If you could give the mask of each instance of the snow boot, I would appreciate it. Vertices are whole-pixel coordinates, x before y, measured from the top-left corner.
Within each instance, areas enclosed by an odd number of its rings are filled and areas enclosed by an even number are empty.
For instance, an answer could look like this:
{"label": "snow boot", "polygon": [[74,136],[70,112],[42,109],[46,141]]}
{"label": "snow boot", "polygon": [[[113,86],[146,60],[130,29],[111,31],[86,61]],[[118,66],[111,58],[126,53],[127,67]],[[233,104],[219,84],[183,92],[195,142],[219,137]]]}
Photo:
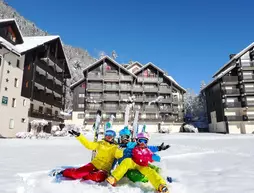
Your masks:
{"label": "snow boot", "polygon": [[54,177],[55,176],[57,176],[62,175],[64,170],[57,170],[53,171],[51,175]]}
{"label": "snow boot", "polygon": [[170,193],[166,185],[161,184],[158,189],[158,192],[163,193]]}
{"label": "snow boot", "polygon": [[112,176],[110,176],[106,179],[107,183],[108,183],[113,186],[116,186],[116,179]]}

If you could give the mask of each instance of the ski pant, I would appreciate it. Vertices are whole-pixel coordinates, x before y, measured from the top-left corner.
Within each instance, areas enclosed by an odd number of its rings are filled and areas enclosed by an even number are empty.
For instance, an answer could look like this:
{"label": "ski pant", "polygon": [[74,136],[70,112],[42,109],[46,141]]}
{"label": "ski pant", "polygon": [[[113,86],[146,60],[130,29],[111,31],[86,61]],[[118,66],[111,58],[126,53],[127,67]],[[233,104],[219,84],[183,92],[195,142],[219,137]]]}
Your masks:
{"label": "ski pant", "polygon": [[135,169],[139,170],[142,174],[146,176],[155,189],[158,190],[158,189],[161,184],[166,185],[166,183],[164,179],[153,169],[148,166],[140,166],[135,163],[131,158],[125,158],[121,163],[112,173],[112,176],[118,181],[122,178],[129,169]]}
{"label": "ski pant", "polygon": [[88,164],[79,168],[68,168],[63,171],[63,176],[66,177],[74,179],[78,179],[82,178],[85,180],[91,180],[96,182],[100,182],[104,181],[107,177],[108,176],[106,171],[100,170],[99,170],[91,163]]}

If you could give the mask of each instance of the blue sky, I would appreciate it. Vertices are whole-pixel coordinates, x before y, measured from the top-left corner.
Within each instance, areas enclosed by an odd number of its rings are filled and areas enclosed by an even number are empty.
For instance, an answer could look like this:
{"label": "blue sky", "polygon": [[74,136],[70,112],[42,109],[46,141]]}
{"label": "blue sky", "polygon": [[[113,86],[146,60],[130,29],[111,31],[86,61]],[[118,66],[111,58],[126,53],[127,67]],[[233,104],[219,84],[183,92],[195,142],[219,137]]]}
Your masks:
{"label": "blue sky", "polygon": [[37,26],[47,31],[51,34],[59,34],[64,42],[68,44],[86,49],[92,56],[97,57],[100,50],[109,54],[115,49],[118,55],[117,61],[120,63],[128,63],[129,60],[138,61],[142,63],[152,62],[168,72],[178,82],[185,88],[193,88],[197,93],[199,90],[201,79],[207,83],[212,80],[212,75],[223,65],[229,60],[229,54],[238,52],[253,42],[254,27],[253,23],[254,13],[253,9],[254,5],[254,1],[238,0],[188,0],[176,1],[164,0],[158,1],[146,0],[130,0],[126,1],[112,0],[103,1],[95,0],[74,0],[70,1],[46,0],[41,1],[29,0],[24,1],[16,0],[8,0],[8,4],[15,8],[18,12],[28,19],[36,23]]}

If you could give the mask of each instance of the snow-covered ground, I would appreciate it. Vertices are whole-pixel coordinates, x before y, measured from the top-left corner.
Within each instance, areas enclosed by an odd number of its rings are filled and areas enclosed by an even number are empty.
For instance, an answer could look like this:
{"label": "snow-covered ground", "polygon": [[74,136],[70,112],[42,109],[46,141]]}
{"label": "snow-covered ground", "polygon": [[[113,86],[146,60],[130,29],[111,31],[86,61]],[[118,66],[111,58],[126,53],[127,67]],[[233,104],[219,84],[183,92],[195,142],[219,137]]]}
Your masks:
{"label": "snow-covered ground", "polygon": [[[166,151],[159,153],[163,160],[158,164],[162,169],[163,176],[170,176],[176,180],[170,186],[170,192],[177,193],[254,193],[254,135],[233,135],[199,134],[190,133],[192,134],[153,134],[150,144],[159,144],[163,142],[171,145],[171,148]],[[0,139],[0,192],[4,193],[8,192],[25,193],[62,193],[115,192],[119,193],[124,192],[154,192],[149,184],[129,184],[121,183],[116,187],[105,186],[104,183],[97,185],[75,181],[66,181],[59,183],[53,183],[51,178],[48,176],[48,172],[52,169],[59,166],[75,166],[84,164],[90,162],[91,152],[87,150],[73,138],[64,137],[66,138],[34,139]],[[92,135],[89,133],[88,138],[92,139]]]}

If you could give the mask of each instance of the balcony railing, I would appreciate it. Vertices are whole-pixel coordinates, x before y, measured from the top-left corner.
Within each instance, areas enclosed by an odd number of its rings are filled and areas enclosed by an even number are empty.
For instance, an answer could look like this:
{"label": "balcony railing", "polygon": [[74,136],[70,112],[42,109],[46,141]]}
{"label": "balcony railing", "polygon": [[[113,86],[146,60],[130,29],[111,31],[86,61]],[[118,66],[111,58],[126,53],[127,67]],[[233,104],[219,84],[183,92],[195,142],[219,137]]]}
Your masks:
{"label": "balcony railing", "polygon": [[41,85],[44,86],[45,86],[46,82],[44,81],[46,81],[46,77],[42,75],[41,75],[37,72],[36,71],[35,78],[35,82],[36,82]]}
{"label": "balcony railing", "polygon": [[147,92],[156,92],[157,93],[158,92],[158,88],[154,87],[156,88],[146,88],[145,86],[144,91]]}
{"label": "balcony railing", "polygon": [[143,82],[156,83],[158,82],[158,78],[154,77],[138,77],[138,82]]}
{"label": "balcony railing", "polygon": [[108,86],[104,85],[104,90],[109,91],[118,91],[119,90],[119,86]]}
{"label": "balcony railing", "polygon": [[172,98],[164,98],[159,101],[161,103],[171,103],[172,102]]}
{"label": "balcony railing", "polygon": [[242,64],[242,70],[253,70],[254,68],[254,63],[251,61],[247,62],[242,62],[241,66]]}
{"label": "balcony railing", "polygon": [[89,73],[91,74],[88,74],[87,78],[89,79],[87,80],[102,80],[103,79],[102,75],[93,73]]}
{"label": "balcony railing", "polygon": [[222,81],[226,83],[237,83],[238,81],[238,76],[224,76],[223,78],[222,76]]}
{"label": "balcony railing", "polygon": [[230,94],[235,95],[236,93],[236,95],[240,94],[240,90],[238,89],[224,89],[223,92],[224,95],[232,95]]}
{"label": "balcony railing", "polygon": [[109,101],[118,101],[119,100],[119,96],[115,95],[104,95],[103,99],[104,97],[104,100]]}
{"label": "balcony railing", "polygon": [[104,106],[103,109],[104,111],[109,112],[114,112],[120,109],[119,108],[118,106]]}
{"label": "balcony railing", "polygon": [[143,88],[142,87],[138,87],[134,86],[133,89],[134,92],[143,92]]}
{"label": "balcony railing", "polygon": [[31,117],[43,119],[50,120],[58,121],[60,122],[64,121],[64,119],[61,115],[51,114],[44,113],[40,111],[36,110],[31,111],[31,109],[28,113],[28,116]]}
{"label": "balcony railing", "polygon": [[116,73],[106,73],[104,76],[104,81],[119,81],[119,75]]}
{"label": "balcony railing", "polygon": [[254,75],[242,75],[241,78],[242,80],[253,81],[254,81]]}
{"label": "balcony railing", "polygon": [[134,79],[130,76],[120,76],[120,80],[123,81],[132,81]]}
{"label": "balcony railing", "polygon": [[244,101],[243,104],[244,107],[254,107],[254,101]]}
{"label": "balcony railing", "polygon": [[63,95],[63,87],[57,84],[54,85],[54,90],[61,95]]}
{"label": "balcony railing", "polygon": [[132,89],[132,87],[130,86],[125,86],[121,85],[120,87],[121,91],[131,91]]}
{"label": "balcony railing", "polygon": [[243,116],[225,116],[225,120],[228,121],[243,121]]}
{"label": "balcony railing", "polygon": [[120,100],[127,100],[125,101],[129,100],[129,96],[127,95],[121,95],[120,98]]}
{"label": "balcony railing", "polygon": [[46,83],[47,88],[51,89],[49,90],[54,90],[54,85],[52,80],[47,80]]}
{"label": "balcony railing", "polygon": [[143,102],[144,101],[144,97],[136,97],[135,100],[135,102]]}
{"label": "balcony railing", "polygon": [[87,89],[90,90],[102,90],[103,87],[101,86],[103,85],[99,85],[95,84],[97,85],[93,84],[88,84]]}
{"label": "balcony railing", "polygon": [[242,106],[241,102],[226,102],[224,105],[225,108],[237,108]]}
{"label": "balcony railing", "polygon": [[146,111],[150,112],[154,112],[158,111],[158,108],[156,107],[145,106],[144,109]]}
{"label": "balcony railing", "polygon": [[164,93],[165,94],[173,92],[171,90],[171,89],[163,87],[159,87],[159,93]]}
{"label": "balcony railing", "polygon": [[145,102],[149,102],[153,101],[157,99],[157,97],[144,97]]}
{"label": "balcony railing", "polygon": [[163,108],[159,110],[161,113],[172,113],[173,111],[173,109],[171,108]]}
{"label": "balcony railing", "polygon": [[254,87],[244,87],[243,91],[247,93],[254,93]]}

